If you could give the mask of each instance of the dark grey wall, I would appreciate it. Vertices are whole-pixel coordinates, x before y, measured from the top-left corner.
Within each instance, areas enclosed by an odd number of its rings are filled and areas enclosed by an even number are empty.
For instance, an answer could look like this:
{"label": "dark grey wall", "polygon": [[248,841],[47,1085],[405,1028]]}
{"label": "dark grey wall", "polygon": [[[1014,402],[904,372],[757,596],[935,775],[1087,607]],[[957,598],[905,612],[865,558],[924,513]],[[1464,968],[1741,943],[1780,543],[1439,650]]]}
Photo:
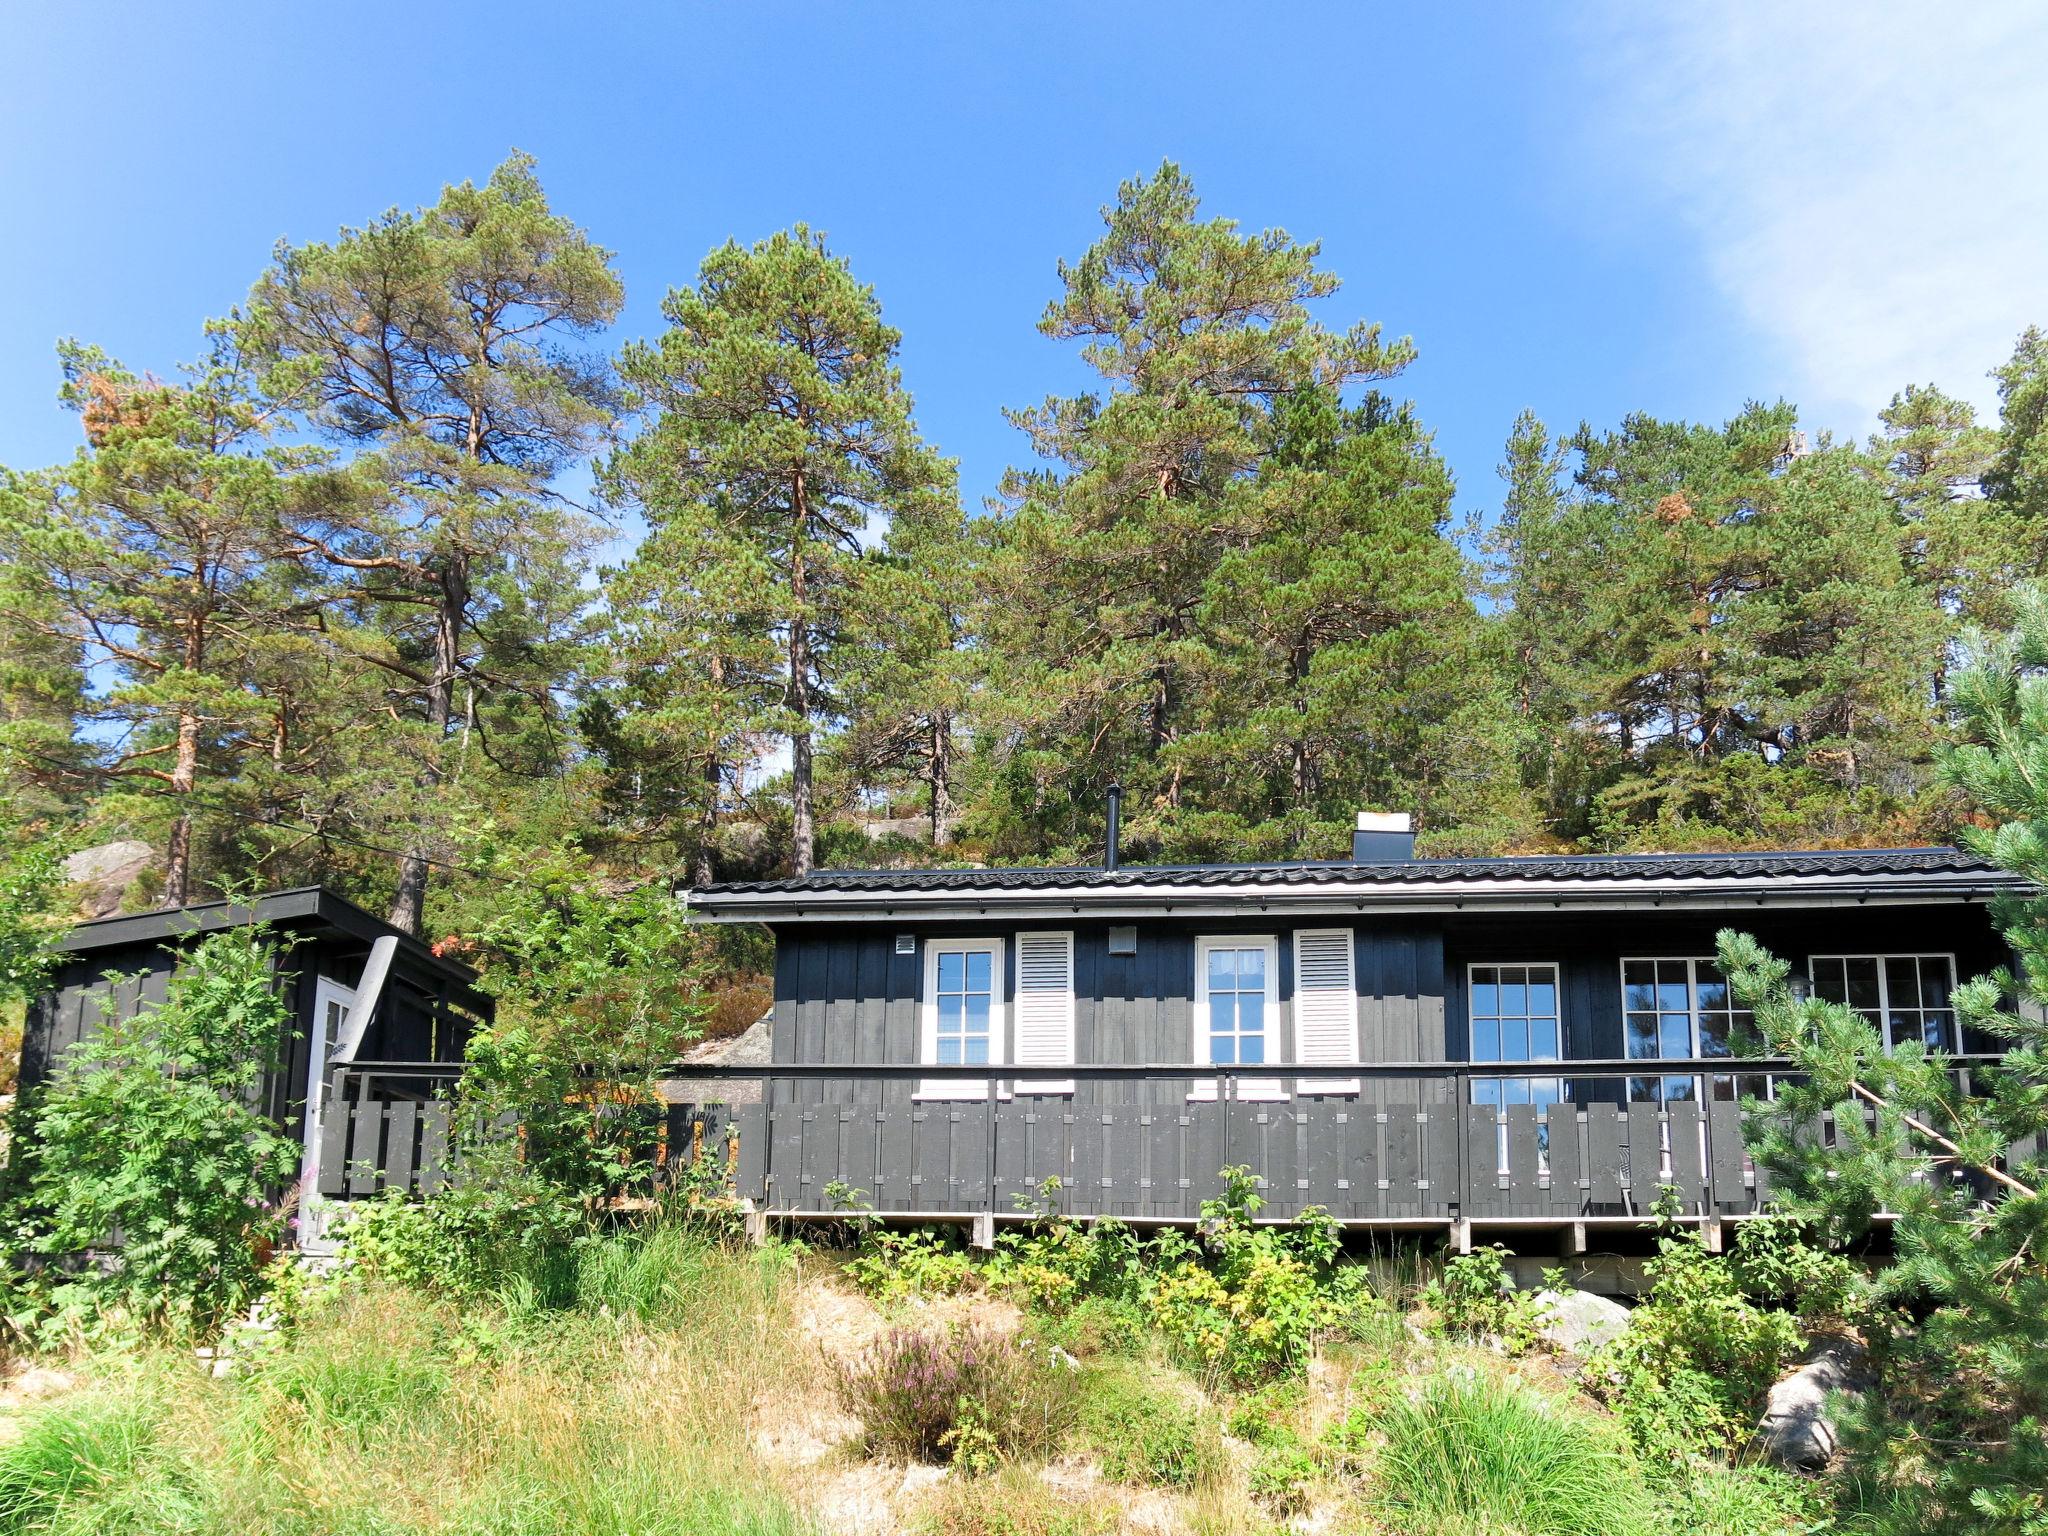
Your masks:
{"label": "dark grey wall", "polygon": [[[1540,961],[1559,964],[1567,1057],[1612,1058],[1623,1055],[1620,961],[1625,957],[1710,956],[1719,928],[1740,927],[1800,967],[1815,953],[1954,953],[1959,981],[2011,962],[1983,907],[1949,904],[1919,908],[1859,906],[1801,911],[1750,909],[1720,913],[1613,912],[1358,920],[1355,966],[1360,995],[1361,1061],[1459,1061],[1468,1057],[1465,972],[1470,963]],[[791,925],[778,930],[774,1060],[784,1062],[915,1063],[918,1051],[918,995],[923,973],[923,939],[996,935],[1006,940],[1005,996],[1014,994],[1016,926],[982,922],[895,928],[878,925]],[[1294,926],[1333,926],[1331,919],[1276,920],[1235,922],[1163,920],[1140,924],[1136,956],[1110,956],[1105,923],[1031,923],[1034,928],[1071,926],[1076,935],[1077,1062],[1115,1064],[1182,1062],[1191,1056],[1195,939],[1203,934],[1236,933],[1276,936],[1280,946],[1281,1051],[1293,1056],[1291,932]],[[898,957],[892,945],[897,931],[917,934],[919,953]]]}

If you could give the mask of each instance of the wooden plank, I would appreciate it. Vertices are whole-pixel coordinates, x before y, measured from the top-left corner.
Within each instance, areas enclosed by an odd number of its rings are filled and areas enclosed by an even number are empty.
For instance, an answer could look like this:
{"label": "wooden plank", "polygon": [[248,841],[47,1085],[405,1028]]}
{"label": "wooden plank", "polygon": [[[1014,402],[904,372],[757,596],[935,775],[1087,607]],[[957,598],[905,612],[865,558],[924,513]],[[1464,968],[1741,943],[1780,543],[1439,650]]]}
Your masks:
{"label": "wooden plank", "polygon": [[1661,1193],[1663,1114],[1655,1103],[1638,1103],[1628,1106],[1626,1127],[1630,1172],[1629,1192],[1638,1214],[1647,1213]]}
{"label": "wooden plank", "polygon": [[381,1170],[381,1133],[384,1123],[384,1105],[355,1105],[350,1112],[350,1142],[347,1166],[347,1193],[351,1198],[376,1194]]}
{"label": "wooden plank", "polygon": [[1421,1191],[1421,1214],[1429,1216],[1450,1215],[1458,1196],[1456,1185],[1456,1159],[1459,1130],[1459,1116],[1455,1104],[1437,1103],[1425,1107],[1419,1129],[1424,1172],[1429,1182],[1428,1189]]}
{"label": "wooden plank", "polygon": [[417,1129],[417,1106],[408,1100],[391,1104],[386,1135],[385,1188],[410,1191],[414,1186],[415,1163],[415,1140]]}
{"label": "wooden plank", "polygon": [[1628,1187],[1623,1171],[1626,1159],[1626,1140],[1620,1106],[1611,1103],[1598,1102],[1587,1105],[1583,1124],[1589,1203],[1594,1208],[1618,1207],[1626,1203]]}
{"label": "wooden plank", "polygon": [[1705,1186],[1703,1148],[1704,1122],[1697,1101],[1680,1101],[1670,1105],[1667,1111],[1671,1169],[1671,1180],[1688,1212],[1704,1212],[1706,1190]]}
{"label": "wooden plank", "polygon": [[1743,1130],[1741,1105],[1737,1102],[1714,1101],[1708,1105],[1708,1160],[1717,1209],[1721,1211],[1747,1211],[1753,1207],[1746,1174],[1747,1158]]}
{"label": "wooden plank", "polygon": [[1414,1216],[1422,1214],[1423,1191],[1419,1186],[1419,1179],[1424,1178],[1418,1105],[1395,1104],[1388,1107],[1384,1128],[1388,1179],[1388,1215],[1393,1216]]}
{"label": "wooden plank", "polygon": [[1583,1125],[1581,1113],[1573,1104],[1551,1105],[1548,1120],[1550,1186],[1546,1203],[1547,1209],[1555,1215],[1576,1216],[1583,1212],[1586,1202]]}
{"label": "wooden plank", "polygon": [[1500,1175],[1500,1130],[1497,1107],[1484,1103],[1469,1105],[1465,1115],[1465,1174],[1467,1187],[1463,1194],[1465,1216],[1481,1216],[1504,1214]]}
{"label": "wooden plank", "polygon": [[1543,1179],[1543,1155],[1540,1143],[1538,1113],[1534,1105],[1515,1104],[1507,1107],[1508,1190],[1506,1196],[1507,1215],[1547,1215],[1550,1205]]}
{"label": "wooden plank", "polygon": [[337,1101],[329,1104],[323,1116],[317,1183],[319,1193],[326,1196],[340,1196],[347,1190],[345,1177],[347,1148],[351,1124],[347,1103]]}
{"label": "wooden plank", "polygon": [[421,1140],[418,1167],[418,1184],[422,1194],[433,1194],[451,1183],[449,1160],[450,1110],[446,1103],[437,1101],[423,1105],[420,1112]]}

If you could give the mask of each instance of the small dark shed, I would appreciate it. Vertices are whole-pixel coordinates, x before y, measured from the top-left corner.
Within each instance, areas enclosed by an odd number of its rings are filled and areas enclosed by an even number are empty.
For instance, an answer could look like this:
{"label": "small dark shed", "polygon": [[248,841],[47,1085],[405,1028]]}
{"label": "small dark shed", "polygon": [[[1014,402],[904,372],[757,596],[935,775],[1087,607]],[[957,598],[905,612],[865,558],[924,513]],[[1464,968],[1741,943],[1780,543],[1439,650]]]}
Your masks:
{"label": "small dark shed", "polygon": [[80,923],[56,943],[60,958],[47,991],[28,1012],[22,1050],[21,1081],[24,1092],[46,1078],[66,1050],[90,1034],[107,1015],[125,1018],[163,1000],[182,951],[204,934],[247,924],[265,923],[277,936],[280,984],[295,1024],[295,1036],[279,1053],[280,1067],[264,1081],[263,1108],[286,1132],[308,1140],[305,1109],[338,1045],[356,1060],[462,1061],[471,1031],[491,1016],[491,999],[475,987],[475,972],[332,892],[310,887],[263,894],[248,901],[207,903],[153,912],[113,916]]}

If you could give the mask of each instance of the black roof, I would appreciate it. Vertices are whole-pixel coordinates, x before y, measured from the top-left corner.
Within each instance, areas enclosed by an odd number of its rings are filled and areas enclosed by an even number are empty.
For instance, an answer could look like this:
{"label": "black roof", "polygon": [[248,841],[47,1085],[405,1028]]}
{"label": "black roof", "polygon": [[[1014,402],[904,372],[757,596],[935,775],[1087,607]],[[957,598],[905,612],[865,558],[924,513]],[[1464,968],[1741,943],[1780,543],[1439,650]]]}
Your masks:
{"label": "black roof", "polygon": [[421,940],[325,888],[312,886],[259,894],[244,901],[222,900],[138,913],[120,914],[80,922],[52,942],[59,952],[84,953],[111,947],[153,943],[172,943],[195,935],[263,922],[297,930],[324,930],[366,943],[388,936],[397,938],[399,950],[417,967],[443,973],[466,987],[477,979],[473,968],[437,954]]}
{"label": "black roof", "polygon": [[1975,854],[1951,846],[1896,849],[1771,851],[1734,853],[1523,856],[1370,862],[1336,861],[1254,864],[1082,867],[829,870],[791,879],[713,884],[693,894],[709,899],[895,892],[935,893],[1112,891],[1168,886],[1193,888],[1452,885],[1472,882],[1681,881],[1758,880],[1823,876],[1984,875],[1999,883],[2019,883]]}

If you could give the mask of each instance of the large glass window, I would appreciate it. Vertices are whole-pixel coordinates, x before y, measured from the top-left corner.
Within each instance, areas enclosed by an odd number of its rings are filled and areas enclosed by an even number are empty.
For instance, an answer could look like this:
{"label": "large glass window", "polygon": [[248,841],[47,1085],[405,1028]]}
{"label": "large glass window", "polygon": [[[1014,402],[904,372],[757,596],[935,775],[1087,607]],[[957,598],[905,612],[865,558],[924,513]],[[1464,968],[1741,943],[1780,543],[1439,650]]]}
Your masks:
{"label": "large glass window", "polygon": [[1207,1062],[1218,1065],[1265,1063],[1268,1059],[1267,1004],[1273,983],[1269,946],[1257,940],[1239,944],[1213,940],[1204,945],[1202,1011],[1206,1014]]}
{"label": "large glass window", "polygon": [[[1473,1062],[1526,1063],[1557,1062],[1561,1056],[1558,967],[1547,964],[1472,965],[1468,973],[1468,1017],[1470,1032],[1470,1058]],[[1475,1077],[1471,1085],[1474,1104],[1552,1104],[1564,1100],[1561,1078],[1519,1076],[1494,1078]]]}
{"label": "large glass window", "polygon": [[1864,1014],[1881,1032],[1888,1048],[1914,1039],[1923,1042],[1929,1049],[1951,1052],[1957,1050],[1953,998],[1953,960],[1946,955],[1813,956],[1809,967],[1816,996],[1849,1006]]}

